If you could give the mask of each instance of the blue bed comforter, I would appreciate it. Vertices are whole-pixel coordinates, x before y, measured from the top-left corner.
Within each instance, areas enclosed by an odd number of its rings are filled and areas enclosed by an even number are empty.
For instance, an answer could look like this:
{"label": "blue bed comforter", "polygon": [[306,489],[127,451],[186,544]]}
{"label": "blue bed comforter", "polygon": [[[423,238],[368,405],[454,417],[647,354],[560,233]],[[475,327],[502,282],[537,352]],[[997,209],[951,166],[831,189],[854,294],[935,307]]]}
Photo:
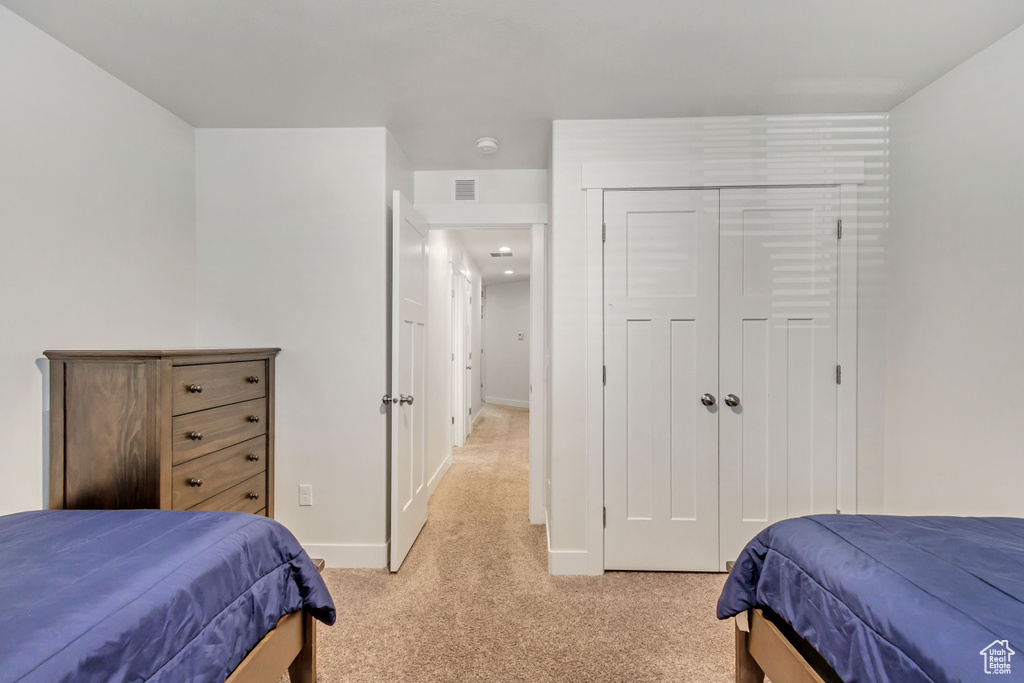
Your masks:
{"label": "blue bed comforter", "polygon": [[124,511],[48,511],[23,513],[0,517],[0,681],[76,682],[141,681],[223,681],[259,640],[272,629],[281,616],[305,607],[322,622],[334,623],[334,603],[314,566],[289,531],[273,520],[246,514],[128,510]]}
{"label": "blue bed comforter", "polygon": [[1024,519],[821,515],[788,520],[770,526],[747,545],[734,566],[718,603],[718,618],[728,618],[754,606],[770,608],[813,646],[846,682],[987,681],[1024,681]]}

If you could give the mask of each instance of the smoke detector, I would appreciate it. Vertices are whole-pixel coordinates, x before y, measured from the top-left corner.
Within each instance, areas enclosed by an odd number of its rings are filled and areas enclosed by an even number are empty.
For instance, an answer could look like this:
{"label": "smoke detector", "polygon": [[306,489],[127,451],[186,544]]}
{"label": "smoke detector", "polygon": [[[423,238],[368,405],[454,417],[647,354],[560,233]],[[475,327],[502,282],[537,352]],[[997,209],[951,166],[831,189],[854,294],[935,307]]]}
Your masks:
{"label": "smoke detector", "polygon": [[476,140],[476,146],[479,152],[484,155],[492,155],[498,152],[498,141],[494,138],[488,137],[484,137]]}

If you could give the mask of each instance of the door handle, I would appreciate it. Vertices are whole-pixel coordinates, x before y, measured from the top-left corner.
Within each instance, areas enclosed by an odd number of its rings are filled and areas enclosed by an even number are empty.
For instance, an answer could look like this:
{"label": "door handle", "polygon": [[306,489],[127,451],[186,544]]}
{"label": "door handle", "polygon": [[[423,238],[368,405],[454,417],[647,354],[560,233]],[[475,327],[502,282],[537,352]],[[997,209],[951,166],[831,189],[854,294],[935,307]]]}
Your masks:
{"label": "door handle", "polygon": [[724,399],[725,404],[730,407],[735,407],[740,405],[740,398],[733,394],[728,394]]}
{"label": "door handle", "polygon": [[382,398],[382,403],[385,405],[393,404],[394,403],[398,403],[399,399],[397,398],[392,398],[389,394],[385,394]]}
{"label": "door handle", "polygon": [[415,398],[411,395],[408,396],[404,395],[400,395],[398,402],[401,404],[413,404]]}
{"label": "door handle", "polygon": [[712,394],[706,393],[701,396],[700,400],[702,404],[709,407],[715,405],[716,399]]}

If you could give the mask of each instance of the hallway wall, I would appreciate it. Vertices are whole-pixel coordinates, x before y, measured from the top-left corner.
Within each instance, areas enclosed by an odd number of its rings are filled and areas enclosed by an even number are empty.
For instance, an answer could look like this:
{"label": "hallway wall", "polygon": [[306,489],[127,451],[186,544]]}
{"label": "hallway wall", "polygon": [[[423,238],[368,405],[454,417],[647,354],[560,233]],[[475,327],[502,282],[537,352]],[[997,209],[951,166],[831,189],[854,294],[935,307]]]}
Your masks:
{"label": "hallway wall", "polygon": [[484,399],[487,403],[526,408],[530,408],[530,281],[522,281],[505,284],[492,284],[485,288],[484,312],[483,359],[485,364]]}

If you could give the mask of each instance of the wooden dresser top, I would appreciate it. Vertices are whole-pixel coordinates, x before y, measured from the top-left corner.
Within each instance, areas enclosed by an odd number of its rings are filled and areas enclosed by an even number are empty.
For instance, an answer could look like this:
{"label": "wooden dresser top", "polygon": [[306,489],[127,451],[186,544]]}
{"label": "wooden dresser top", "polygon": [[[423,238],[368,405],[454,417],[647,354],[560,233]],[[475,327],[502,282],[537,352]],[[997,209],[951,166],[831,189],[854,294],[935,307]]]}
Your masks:
{"label": "wooden dresser top", "polygon": [[44,350],[43,355],[52,360],[75,358],[138,358],[181,357],[214,356],[234,354],[255,355],[277,355],[281,349],[274,347],[265,348],[187,348],[165,349],[121,350]]}

